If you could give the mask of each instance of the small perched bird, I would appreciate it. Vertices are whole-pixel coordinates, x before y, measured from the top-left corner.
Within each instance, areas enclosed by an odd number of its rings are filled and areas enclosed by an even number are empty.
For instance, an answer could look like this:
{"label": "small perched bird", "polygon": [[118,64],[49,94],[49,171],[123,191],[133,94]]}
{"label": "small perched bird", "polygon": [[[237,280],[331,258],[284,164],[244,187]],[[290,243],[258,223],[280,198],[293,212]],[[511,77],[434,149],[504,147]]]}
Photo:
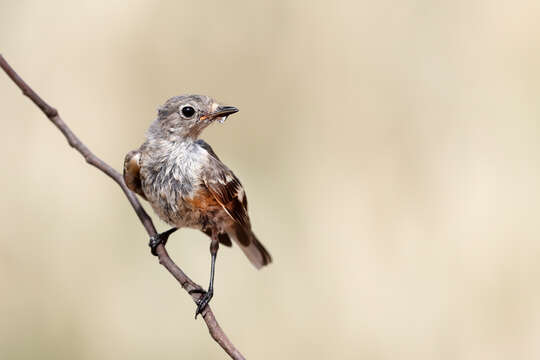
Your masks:
{"label": "small perched bird", "polygon": [[204,129],[215,121],[224,122],[228,116],[239,111],[236,107],[220,105],[210,97],[198,95],[183,95],[169,99],[158,111],[158,117],[151,125],[147,133],[145,142],[136,150],[130,152],[126,155],[124,163],[124,180],[130,189],[149,202],[161,219],[173,226],[173,228],[150,239],[150,246],[154,255],[157,247],[160,243],[165,244],[170,234],[182,227],[198,229],[210,236],[211,267],[208,291],[204,292],[198,302],[195,316],[201,313],[212,297],[216,256],[220,243],[231,247],[233,239],[257,269],[273,261],[270,255],[252,231],[247,209],[247,199],[243,188],[239,180],[227,166],[222,163],[208,143],[198,137]]}

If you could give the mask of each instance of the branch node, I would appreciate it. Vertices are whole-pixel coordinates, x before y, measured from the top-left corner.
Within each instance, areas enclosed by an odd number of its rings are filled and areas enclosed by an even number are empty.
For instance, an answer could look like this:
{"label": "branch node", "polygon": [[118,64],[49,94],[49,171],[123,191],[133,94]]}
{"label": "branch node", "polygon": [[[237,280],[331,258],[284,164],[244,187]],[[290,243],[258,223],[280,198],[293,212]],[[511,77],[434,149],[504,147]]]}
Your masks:
{"label": "branch node", "polygon": [[53,118],[59,116],[57,109],[54,108],[48,105],[44,111],[47,117],[49,118]]}

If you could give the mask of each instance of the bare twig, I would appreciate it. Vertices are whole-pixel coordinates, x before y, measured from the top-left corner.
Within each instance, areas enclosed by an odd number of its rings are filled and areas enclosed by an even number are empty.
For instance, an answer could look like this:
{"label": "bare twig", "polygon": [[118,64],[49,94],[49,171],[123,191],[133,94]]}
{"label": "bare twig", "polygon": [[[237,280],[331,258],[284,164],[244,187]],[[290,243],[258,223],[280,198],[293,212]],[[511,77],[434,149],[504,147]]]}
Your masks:
{"label": "bare twig", "polygon": [[[85,146],[60,117],[57,110],[45,102],[14,70],[0,54],[0,66],[11,79],[22,91],[49,119],[65,136],[70,146],[76,149],[84,158],[86,162],[102,171],[116,182],[122,189],[147,232],[149,236],[156,236],[157,232],[152,221],[134,194],[127,187],[121,174],[96,156]],[[208,304],[202,314],[204,320],[213,339],[234,359],[245,359],[242,355],[235,347],[226,335],[218,323],[209,305]],[[173,261],[169,256],[164,246],[161,243],[157,248],[159,263],[167,269],[187,292],[194,289],[200,289],[201,287],[192,281]],[[202,295],[194,292],[191,296],[195,302]]]}

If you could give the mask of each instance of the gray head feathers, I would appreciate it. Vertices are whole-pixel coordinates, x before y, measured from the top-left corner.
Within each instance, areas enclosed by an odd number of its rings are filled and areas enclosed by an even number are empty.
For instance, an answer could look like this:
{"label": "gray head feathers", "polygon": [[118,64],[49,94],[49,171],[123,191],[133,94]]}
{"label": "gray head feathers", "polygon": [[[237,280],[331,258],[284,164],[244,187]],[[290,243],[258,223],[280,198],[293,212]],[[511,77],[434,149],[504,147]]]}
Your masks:
{"label": "gray head feathers", "polygon": [[211,97],[200,95],[183,95],[170,98],[158,109],[158,117],[151,126],[147,134],[149,140],[155,137],[176,141],[183,138],[196,139],[200,134],[212,121],[205,121],[206,117],[214,111],[219,105]]}

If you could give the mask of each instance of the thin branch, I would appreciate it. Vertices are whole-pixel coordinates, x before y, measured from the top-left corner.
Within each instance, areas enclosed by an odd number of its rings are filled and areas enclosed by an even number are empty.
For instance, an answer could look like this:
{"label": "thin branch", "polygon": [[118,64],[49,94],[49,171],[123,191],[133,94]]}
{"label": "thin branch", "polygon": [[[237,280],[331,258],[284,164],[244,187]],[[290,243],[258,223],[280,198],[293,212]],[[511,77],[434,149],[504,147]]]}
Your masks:
{"label": "thin branch", "polygon": [[[43,100],[14,70],[0,53],[0,66],[11,79],[22,91],[49,119],[65,136],[70,146],[76,149],[84,158],[86,162],[100,170],[110,177],[121,187],[123,191],[150,237],[157,235],[157,232],[151,219],[143,208],[135,195],[127,187],[121,174],[91,152],[70,129],[58,114],[58,111]],[[208,304],[202,314],[204,320],[213,339],[234,359],[245,359],[242,355],[236,348],[228,338],[218,323],[209,305]],[[167,269],[187,292],[194,289],[200,289],[201,287],[191,280],[173,261],[169,256],[164,246],[160,244],[157,248],[159,263]],[[202,294],[194,292],[191,296],[195,302]]]}

